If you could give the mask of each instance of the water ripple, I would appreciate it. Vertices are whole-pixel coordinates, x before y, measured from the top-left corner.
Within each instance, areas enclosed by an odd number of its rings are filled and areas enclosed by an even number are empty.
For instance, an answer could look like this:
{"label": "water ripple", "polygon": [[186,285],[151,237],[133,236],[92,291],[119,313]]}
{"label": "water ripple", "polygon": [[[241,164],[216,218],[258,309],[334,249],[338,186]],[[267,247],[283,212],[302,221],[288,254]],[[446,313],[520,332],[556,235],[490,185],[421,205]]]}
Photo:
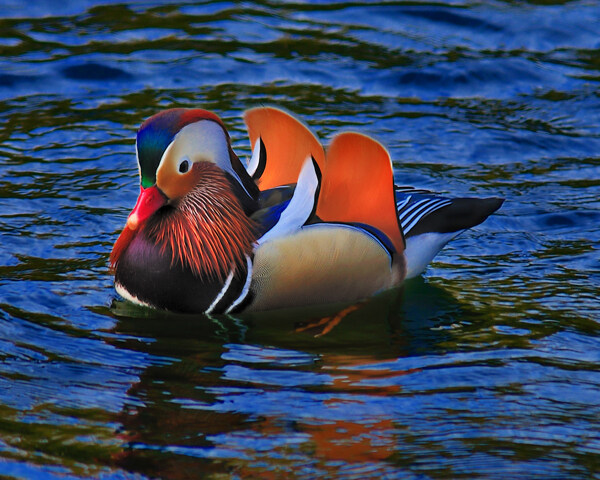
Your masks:
{"label": "water ripple", "polygon": [[[600,444],[598,429],[600,270],[598,261],[600,172],[599,43],[600,6],[596,0],[541,2],[352,2],[348,1],[208,3],[138,1],[22,2],[7,0],[0,5],[0,378],[0,475],[28,478],[174,478],[265,478],[595,478]],[[396,181],[461,196],[505,196],[504,207],[484,224],[458,237],[438,256],[423,276],[366,303],[323,337],[302,328],[332,312],[315,309],[223,318],[170,315],[137,308],[115,298],[108,262],[109,251],[136,199],[135,131],[143,120],[162,108],[199,106],[217,111],[231,130],[234,148],[243,158],[251,154],[241,115],[245,108],[274,103],[299,114],[326,143],[338,130],[349,129],[372,135],[390,148]]]}

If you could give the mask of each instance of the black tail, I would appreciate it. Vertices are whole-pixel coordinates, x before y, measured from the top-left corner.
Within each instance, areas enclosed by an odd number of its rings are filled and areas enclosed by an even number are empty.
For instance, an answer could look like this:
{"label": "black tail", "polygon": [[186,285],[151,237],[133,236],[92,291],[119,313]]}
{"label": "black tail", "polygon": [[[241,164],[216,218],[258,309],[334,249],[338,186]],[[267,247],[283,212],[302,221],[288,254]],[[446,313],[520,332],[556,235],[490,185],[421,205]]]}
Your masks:
{"label": "black tail", "polygon": [[503,198],[492,197],[483,199],[475,198],[458,198],[452,199],[450,204],[432,212],[419,221],[406,235],[407,237],[429,232],[446,233],[455,232],[467,229],[480,224],[489,216],[500,208],[504,201]]}
{"label": "black tail", "polygon": [[431,232],[440,233],[447,233],[458,232],[480,224],[503,204],[504,199],[495,197],[482,199],[478,198],[451,198],[440,196],[428,191],[415,189],[408,187],[396,187],[396,198],[398,209],[398,214],[405,238]]}

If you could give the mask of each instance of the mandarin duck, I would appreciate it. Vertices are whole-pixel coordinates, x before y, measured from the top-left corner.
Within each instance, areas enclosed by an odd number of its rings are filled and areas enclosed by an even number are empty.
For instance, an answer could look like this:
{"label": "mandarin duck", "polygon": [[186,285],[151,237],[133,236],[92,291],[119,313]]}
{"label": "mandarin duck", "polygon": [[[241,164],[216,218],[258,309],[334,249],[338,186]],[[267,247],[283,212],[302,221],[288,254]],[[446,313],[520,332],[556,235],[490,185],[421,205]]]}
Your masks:
{"label": "mandarin duck", "polygon": [[503,198],[450,198],[419,189],[395,186],[390,155],[380,143],[365,135],[351,132],[336,134],[326,151],[310,129],[286,112],[269,106],[247,110],[244,115],[253,153],[246,168],[233,151],[226,127],[218,116],[206,110],[177,108],[160,112],[144,122],[137,133],[136,148],[141,184],[138,200],[110,254],[117,292],[124,298],[138,304],[178,312],[231,313],[320,304],[361,301],[381,291],[400,285],[404,280],[419,275],[444,245],[463,231],[482,222],[502,205]]}

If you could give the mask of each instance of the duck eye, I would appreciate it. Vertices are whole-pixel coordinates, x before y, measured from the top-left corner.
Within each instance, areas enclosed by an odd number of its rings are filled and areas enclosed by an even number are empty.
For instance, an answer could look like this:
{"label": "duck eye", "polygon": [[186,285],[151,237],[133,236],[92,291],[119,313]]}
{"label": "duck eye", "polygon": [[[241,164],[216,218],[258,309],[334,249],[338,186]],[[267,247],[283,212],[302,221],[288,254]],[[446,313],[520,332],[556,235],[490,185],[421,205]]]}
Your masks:
{"label": "duck eye", "polygon": [[189,170],[190,162],[186,159],[185,159],[179,163],[179,172],[181,173],[185,173]]}

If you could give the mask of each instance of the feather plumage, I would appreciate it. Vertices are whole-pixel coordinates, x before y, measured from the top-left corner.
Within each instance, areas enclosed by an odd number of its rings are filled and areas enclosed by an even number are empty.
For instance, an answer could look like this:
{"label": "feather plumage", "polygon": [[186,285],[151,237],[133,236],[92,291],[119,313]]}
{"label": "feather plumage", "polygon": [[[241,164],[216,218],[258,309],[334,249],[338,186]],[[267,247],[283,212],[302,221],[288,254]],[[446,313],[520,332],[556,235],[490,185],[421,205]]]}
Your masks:
{"label": "feather plumage", "polygon": [[245,257],[251,254],[253,243],[256,239],[255,224],[244,212],[237,198],[232,192],[230,184],[222,171],[212,164],[206,163],[200,166],[203,181],[175,205],[164,207],[137,231],[133,232],[126,227],[115,245],[112,258],[113,267],[117,267],[120,258],[126,250],[134,235],[144,235],[159,245],[162,253],[171,252],[171,265],[179,264],[189,269],[195,276],[225,279],[232,268],[236,269],[245,264]]}
{"label": "feather plumage", "polygon": [[[122,295],[140,303],[177,311],[216,313],[277,308],[298,305],[360,300],[420,273],[448,240],[482,221],[501,206],[502,199],[455,199],[408,187],[394,187],[391,162],[387,150],[375,140],[357,133],[343,133],[334,137],[326,153],[317,138],[302,123],[281,110],[267,107],[249,111],[245,116],[254,155],[246,172],[232,149],[229,135],[217,115],[200,109],[175,109],[157,114],[141,126],[137,139],[142,191],[128,223],[110,253],[117,289]],[[165,202],[150,203],[150,190]]]}

